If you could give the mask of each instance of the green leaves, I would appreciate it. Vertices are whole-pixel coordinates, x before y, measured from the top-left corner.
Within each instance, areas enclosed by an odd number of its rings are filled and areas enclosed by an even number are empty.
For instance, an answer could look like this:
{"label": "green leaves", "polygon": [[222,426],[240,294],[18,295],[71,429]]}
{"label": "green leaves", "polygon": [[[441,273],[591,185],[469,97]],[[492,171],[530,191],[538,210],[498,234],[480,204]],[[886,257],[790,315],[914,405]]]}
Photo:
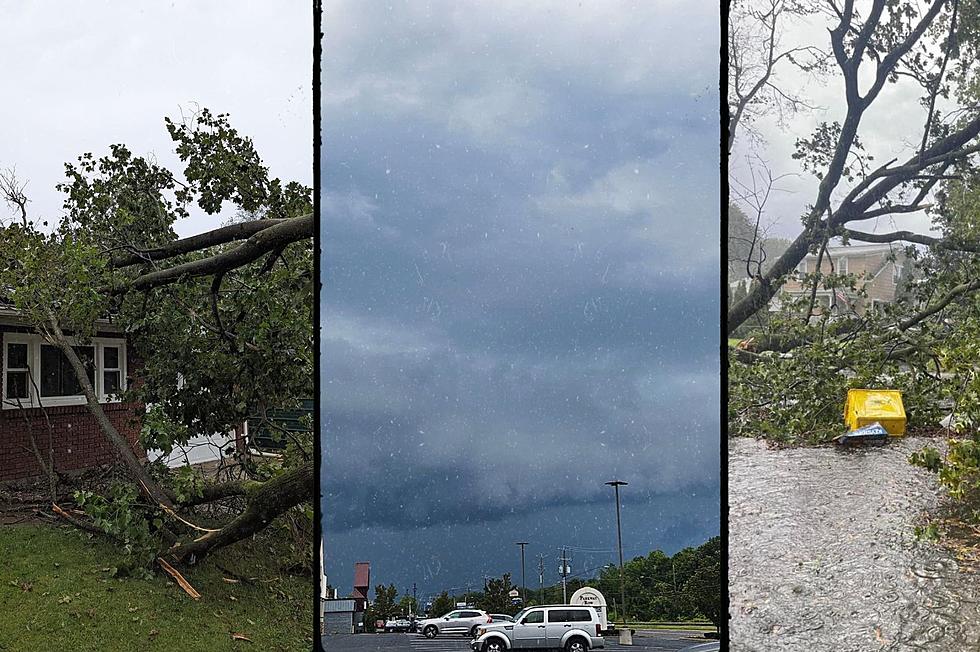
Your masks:
{"label": "green leaves", "polygon": [[92,520],[94,525],[119,542],[129,562],[119,570],[119,574],[133,574],[143,577],[151,576],[150,570],[161,546],[161,542],[154,533],[161,527],[163,522],[159,511],[140,501],[139,492],[134,485],[126,483],[117,483],[112,485],[105,496],[89,491],[76,491],[73,496],[76,502]]}

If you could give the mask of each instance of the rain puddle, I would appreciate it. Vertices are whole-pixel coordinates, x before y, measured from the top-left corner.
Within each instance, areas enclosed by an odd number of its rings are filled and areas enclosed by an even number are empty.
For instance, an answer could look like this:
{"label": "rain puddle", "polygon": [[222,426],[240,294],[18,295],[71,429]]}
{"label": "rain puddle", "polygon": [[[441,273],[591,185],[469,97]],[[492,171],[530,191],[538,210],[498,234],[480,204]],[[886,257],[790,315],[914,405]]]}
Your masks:
{"label": "rain puddle", "polygon": [[941,494],[934,475],[907,463],[909,453],[937,441],[911,438],[894,440],[885,446],[847,450],[832,448],[769,449],[764,442],[747,439],[729,439],[729,561],[731,650],[749,651],[794,650],[819,651],[939,650],[952,651],[980,649],[980,576],[962,571],[948,551],[915,537],[913,526],[922,523],[924,513],[937,507]]}

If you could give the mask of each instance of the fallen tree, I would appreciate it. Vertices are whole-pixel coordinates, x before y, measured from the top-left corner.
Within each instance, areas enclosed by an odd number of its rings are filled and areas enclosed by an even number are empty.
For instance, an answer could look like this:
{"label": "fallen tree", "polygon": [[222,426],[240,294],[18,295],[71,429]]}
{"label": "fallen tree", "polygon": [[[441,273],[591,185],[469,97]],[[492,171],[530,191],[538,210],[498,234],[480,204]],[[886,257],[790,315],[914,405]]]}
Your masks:
{"label": "fallen tree", "polygon": [[[196,436],[229,432],[251,416],[297,405],[301,399],[312,397],[313,359],[313,220],[310,188],[272,178],[248,138],[241,137],[224,116],[204,110],[181,124],[165,121],[184,169],[178,175],[116,144],[100,159],[86,153],[66,166],[64,216],[55,224],[30,219],[23,187],[11,173],[4,175],[0,189],[15,215],[0,231],[0,285],[5,299],[43,340],[58,349],[70,365],[90,412],[121,461],[133,490],[79,496],[97,527],[128,547],[141,547],[140,563],[146,567],[162,554],[175,561],[195,563],[212,551],[252,536],[285,515],[309,521],[301,530],[312,533],[313,428],[289,433],[281,456],[253,460],[246,450],[235,453],[236,476],[213,482],[185,468],[178,472],[147,464],[107,416],[76,346],[87,344],[106,320],[125,334],[140,363],[139,379],[122,392],[121,400],[136,407],[142,424],[140,446],[169,451]],[[238,211],[232,223],[191,237],[177,238],[173,226],[195,207],[212,216],[232,208]],[[200,508],[217,504],[222,507],[202,525]],[[311,564],[312,540],[297,542]]]}
{"label": "fallen tree", "polygon": [[[810,16],[831,15],[835,20],[829,32],[829,48],[843,84],[843,120],[820,124],[811,137],[799,139],[794,157],[821,182],[802,218],[802,231],[770,266],[753,270],[747,295],[728,307],[726,331],[731,333],[775,299],[785,279],[809,253],[818,254],[831,240],[927,244],[940,250],[977,252],[980,240],[947,223],[939,237],[900,230],[885,234],[867,232],[854,226],[877,219],[922,212],[934,207],[935,192],[946,182],[970,175],[980,148],[980,115],[977,111],[978,35],[978,8],[951,0],[936,0],[921,10],[913,3],[876,0],[860,7],[868,10],[861,15],[853,0],[829,1],[808,8]],[[902,160],[897,157],[874,167],[859,137],[867,115],[888,83],[913,83],[921,89],[924,112],[921,132]],[[756,72],[737,59],[729,61],[729,83],[749,90],[729,98],[729,151],[738,141],[745,109],[757,101],[756,85],[778,96],[793,97],[792,92],[772,87],[772,63]],[[761,23],[777,35],[777,17],[787,12],[782,3],[764,2],[765,11],[743,12],[743,21]],[[824,52],[817,43],[786,51]],[[944,111],[939,107],[955,97],[955,105]],[[738,51],[752,48],[749,43],[736,43]],[[819,273],[810,281],[817,285],[821,280]],[[754,71],[761,84],[750,81]]]}

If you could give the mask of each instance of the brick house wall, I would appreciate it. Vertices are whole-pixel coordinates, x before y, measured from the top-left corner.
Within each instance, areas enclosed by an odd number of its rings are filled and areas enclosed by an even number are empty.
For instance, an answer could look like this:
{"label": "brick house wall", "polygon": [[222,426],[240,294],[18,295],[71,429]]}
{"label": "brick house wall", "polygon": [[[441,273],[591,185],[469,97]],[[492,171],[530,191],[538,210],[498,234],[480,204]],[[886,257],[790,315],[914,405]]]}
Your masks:
{"label": "brick house wall", "polygon": [[[44,474],[31,447],[30,436],[32,432],[46,462],[48,459],[49,431],[55,469],[62,472],[74,471],[117,462],[116,452],[85,406],[58,406],[47,408],[12,409],[0,411],[0,482],[37,476]],[[111,423],[131,442],[139,457],[145,455],[138,444],[139,424],[134,422],[134,405],[121,403],[103,404]]]}
{"label": "brick house wall", "polygon": [[[49,458],[49,448],[53,451],[54,467],[58,472],[70,472],[118,462],[118,454],[102,431],[85,403],[77,405],[0,409],[0,482],[44,475],[31,444],[32,433],[46,463]],[[144,406],[134,403],[108,402],[101,405],[114,426],[132,445],[138,457],[145,459],[147,455],[139,444],[140,418]],[[24,327],[0,322],[0,365],[2,365],[5,340],[9,333],[29,332]],[[128,345],[126,349],[127,381],[130,387],[134,382],[134,370],[138,370],[140,362]],[[119,338],[116,333],[101,333],[98,335]]]}

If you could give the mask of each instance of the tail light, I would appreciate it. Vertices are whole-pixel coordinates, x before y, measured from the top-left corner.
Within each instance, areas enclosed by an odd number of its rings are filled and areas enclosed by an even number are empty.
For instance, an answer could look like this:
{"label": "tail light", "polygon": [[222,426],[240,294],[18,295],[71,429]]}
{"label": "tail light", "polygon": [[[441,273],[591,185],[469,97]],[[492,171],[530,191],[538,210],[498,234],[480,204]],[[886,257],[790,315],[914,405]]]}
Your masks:
{"label": "tail light", "polygon": [[488,624],[493,622],[492,616],[488,616],[487,622]]}
{"label": "tail light", "polygon": [[601,634],[601,623],[596,623],[596,636],[600,636]]}

